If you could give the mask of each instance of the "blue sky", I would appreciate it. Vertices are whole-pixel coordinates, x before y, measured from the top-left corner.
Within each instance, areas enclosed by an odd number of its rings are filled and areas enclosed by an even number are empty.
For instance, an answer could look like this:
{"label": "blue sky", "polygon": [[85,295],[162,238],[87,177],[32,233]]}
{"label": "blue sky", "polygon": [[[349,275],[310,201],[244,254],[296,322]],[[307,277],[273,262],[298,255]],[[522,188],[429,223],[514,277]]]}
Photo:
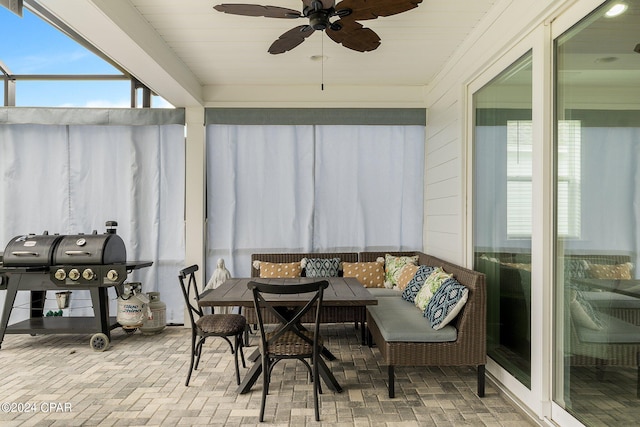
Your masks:
{"label": "blue sky", "polygon": [[[14,74],[121,74],[118,70],[30,12],[25,7],[22,19],[3,7],[0,8],[0,60]],[[18,81],[16,88],[16,106],[85,107],[130,107],[130,81],[124,80],[103,82],[91,81],[70,82],[58,81]],[[3,95],[3,88],[0,84],[0,106]],[[164,103],[156,106],[168,106]]]}

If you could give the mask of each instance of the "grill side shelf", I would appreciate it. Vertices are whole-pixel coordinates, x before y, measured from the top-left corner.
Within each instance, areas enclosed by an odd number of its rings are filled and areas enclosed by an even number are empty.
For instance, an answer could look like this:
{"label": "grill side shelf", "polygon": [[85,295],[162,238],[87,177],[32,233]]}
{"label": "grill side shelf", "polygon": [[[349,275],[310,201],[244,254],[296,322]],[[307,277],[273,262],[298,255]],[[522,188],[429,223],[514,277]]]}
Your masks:
{"label": "grill side shelf", "polygon": [[[90,317],[40,317],[38,318],[31,318],[8,326],[5,333],[8,334],[40,334],[44,335],[49,334],[76,334],[85,333],[90,334],[96,332],[96,323],[94,318]],[[115,317],[109,317],[110,330],[119,326]]]}

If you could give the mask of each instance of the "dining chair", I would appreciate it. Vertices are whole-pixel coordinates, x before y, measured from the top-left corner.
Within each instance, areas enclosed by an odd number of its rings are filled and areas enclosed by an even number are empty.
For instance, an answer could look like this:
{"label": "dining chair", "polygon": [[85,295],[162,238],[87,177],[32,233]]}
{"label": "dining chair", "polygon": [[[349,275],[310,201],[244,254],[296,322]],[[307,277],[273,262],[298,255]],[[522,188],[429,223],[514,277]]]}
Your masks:
{"label": "dining chair", "polygon": [[[284,359],[297,359],[303,362],[309,371],[313,386],[315,417],[316,421],[320,421],[319,412],[318,393],[321,393],[318,367],[320,354],[323,344],[319,333],[320,317],[324,291],[329,285],[328,281],[324,280],[309,283],[281,285],[261,283],[253,281],[249,282],[247,286],[252,291],[260,336],[260,346],[262,369],[263,387],[259,422],[264,422],[265,405],[272,373],[275,364]],[[308,294],[308,298],[303,299],[300,305],[284,307],[277,302],[282,295]],[[315,320],[312,331],[307,330],[301,323],[301,319],[308,312],[312,312]],[[265,312],[274,315],[280,323],[267,330],[263,319]]]}
{"label": "dining chair", "polygon": [[[207,337],[220,337],[228,342],[234,355],[236,379],[237,384],[240,384],[238,354],[240,354],[243,367],[246,367],[243,351],[243,335],[246,325],[246,319],[240,314],[204,314],[202,308],[197,304],[200,297],[195,274],[198,269],[198,265],[193,265],[179,271],[179,278],[180,284],[188,311],[191,324],[191,357],[189,370],[185,384],[188,387],[193,369],[197,371],[203,346]],[[231,338],[235,339],[233,344]],[[191,294],[195,298],[190,298]]]}

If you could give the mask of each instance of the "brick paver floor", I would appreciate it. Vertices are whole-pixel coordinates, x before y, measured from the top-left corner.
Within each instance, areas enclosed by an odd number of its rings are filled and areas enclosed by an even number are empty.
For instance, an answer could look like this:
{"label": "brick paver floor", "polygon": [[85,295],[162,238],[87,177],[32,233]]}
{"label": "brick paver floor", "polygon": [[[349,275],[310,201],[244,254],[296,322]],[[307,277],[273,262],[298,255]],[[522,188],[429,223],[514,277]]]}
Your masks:
{"label": "brick paver floor", "polygon": [[[52,335],[46,336],[6,335],[0,351],[0,426],[265,426],[382,426],[389,427],[412,426],[529,426],[535,424],[521,412],[488,381],[484,398],[477,398],[475,369],[469,368],[396,368],[396,398],[388,399],[385,367],[377,349],[360,345],[359,334],[353,324],[323,325],[322,331],[328,347],[338,359],[327,363],[344,389],[343,393],[333,393],[325,387],[320,397],[321,423],[314,422],[312,390],[304,366],[298,362],[281,362],[274,370],[264,423],[258,422],[261,393],[260,381],[248,394],[237,395],[232,357],[227,343],[219,339],[209,339],[205,345],[199,370],[194,373],[189,387],[184,386],[189,363],[190,331],[180,326],[169,326],[158,335],[127,334],[121,329],[113,330],[110,348],[103,352],[92,351],[89,344],[90,335]],[[255,345],[246,349],[247,356],[255,349]]]}

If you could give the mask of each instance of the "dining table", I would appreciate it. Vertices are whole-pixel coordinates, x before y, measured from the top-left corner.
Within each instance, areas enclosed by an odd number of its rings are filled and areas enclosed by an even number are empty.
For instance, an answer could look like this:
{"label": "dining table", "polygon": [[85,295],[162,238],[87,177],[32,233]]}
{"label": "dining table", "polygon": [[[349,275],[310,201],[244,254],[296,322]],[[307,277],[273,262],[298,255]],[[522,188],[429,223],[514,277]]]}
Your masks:
{"label": "dining table", "polygon": [[640,298],[640,279],[608,279],[586,278],[575,279],[576,283],[601,291],[608,291],[636,298]]}
{"label": "dining table", "polygon": [[[198,302],[201,307],[237,306],[247,309],[254,310],[253,292],[246,286],[252,281],[263,283],[282,285],[313,282],[320,280],[328,280],[329,286],[324,291],[322,306],[364,306],[377,304],[377,300],[356,278],[350,277],[310,278],[305,277],[293,278],[257,278],[229,278],[217,288],[207,290],[202,293]],[[241,394],[248,393],[262,372],[262,367],[259,349],[256,349],[249,357],[254,363],[249,371],[244,377],[237,391]],[[275,299],[285,307],[301,306],[308,302],[308,296],[303,294],[286,294],[282,295],[270,296],[266,299]],[[343,392],[342,388],[325,362],[320,358],[319,363],[319,375],[330,389],[337,392]],[[329,360],[334,360],[335,356],[323,345],[322,355]]]}

